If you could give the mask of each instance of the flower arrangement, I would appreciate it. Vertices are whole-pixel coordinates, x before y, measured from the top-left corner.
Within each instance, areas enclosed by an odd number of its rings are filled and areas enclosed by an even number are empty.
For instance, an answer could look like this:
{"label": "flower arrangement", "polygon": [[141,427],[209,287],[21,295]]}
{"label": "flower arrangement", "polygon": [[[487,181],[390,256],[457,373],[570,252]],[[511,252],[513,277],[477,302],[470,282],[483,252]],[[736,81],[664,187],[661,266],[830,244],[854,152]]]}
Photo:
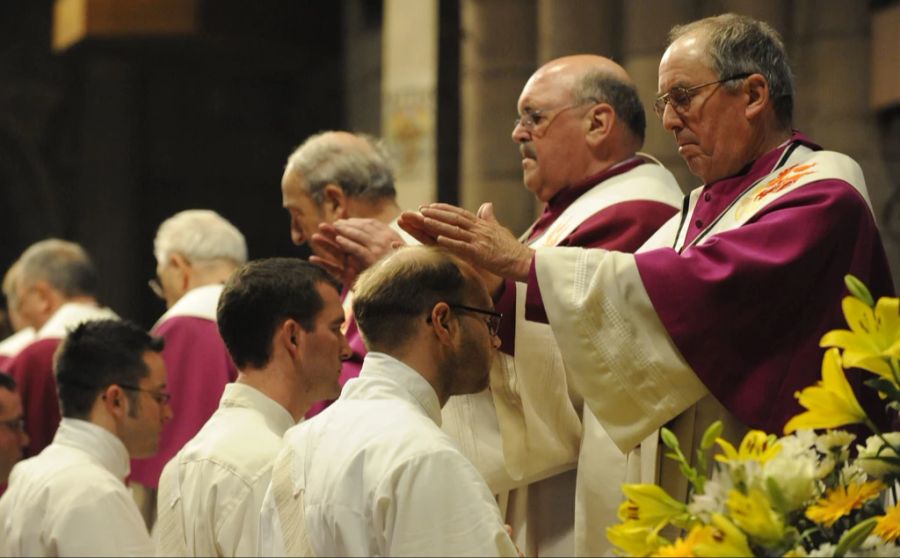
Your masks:
{"label": "flower arrangement", "polygon": [[[693,467],[672,432],[662,428],[661,439],[669,451],[666,456],[677,461],[691,488],[687,504],[677,501],[657,485],[639,484],[622,486],[626,498],[617,512],[622,523],[607,528],[607,537],[623,554],[638,556],[900,556],[900,505],[896,496],[900,471],[900,432],[881,432],[865,413],[848,382],[844,369],[860,369],[874,375],[864,383],[877,391],[889,410],[898,411],[900,403],[900,298],[880,298],[876,304],[867,288],[852,275],[844,278],[850,294],[841,304],[849,329],[827,332],[819,344],[827,348],[823,359],[820,382],[795,394],[805,410],[786,423],[783,437],[751,430],[737,448],[721,437],[722,423],[713,423],[704,434]],[[863,441],[837,427],[863,423],[873,434]],[[673,542],[661,533],[669,524],[682,531]],[[707,477],[707,455],[717,445],[712,473]],[[850,445],[856,442],[856,457],[851,457]]]}

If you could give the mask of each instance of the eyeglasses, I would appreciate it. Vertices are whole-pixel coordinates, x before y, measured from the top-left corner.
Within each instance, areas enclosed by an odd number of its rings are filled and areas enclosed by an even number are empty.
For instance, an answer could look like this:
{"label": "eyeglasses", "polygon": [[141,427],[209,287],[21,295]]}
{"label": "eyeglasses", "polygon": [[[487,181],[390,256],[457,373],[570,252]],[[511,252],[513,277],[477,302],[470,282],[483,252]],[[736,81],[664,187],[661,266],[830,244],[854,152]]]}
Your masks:
{"label": "eyeglasses", "polygon": [[502,314],[494,311],[476,308],[458,304],[448,304],[449,307],[454,309],[482,314],[488,316],[488,317],[485,321],[491,336],[497,336],[502,318]]}
{"label": "eyeglasses", "polygon": [[163,405],[169,403],[171,399],[171,395],[170,393],[144,389],[136,386],[121,384],[115,384],[124,389],[148,393],[158,404]]}
{"label": "eyeglasses", "polygon": [[[514,127],[521,126],[531,133],[534,133],[536,129],[544,123],[544,130],[546,131],[557,116],[568,110],[581,106],[588,103],[595,103],[600,102],[593,98],[589,98],[581,101],[546,111],[544,110],[537,110],[527,111],[521,116],[514,120]],[[548,111],[553,116],[547,116]]]}
{"label": "eyeglasses", "polygon": [[658,117],[662,120],[667,103],[671,105],[673,109],[678,114],[683,116],[689,109],[691,101],[698,93],[700,89],[737,79],[743,79],[749,77],[753,73],[739,73],[726,78],[694,86],[688,88],[682,87],[675,87],[657,98],[654,103],[654,110]]}
{"label": "eyeglasses", "polygon": [[161,284],[157,278],[151,278],[147,283],[152,292],[160,299],[165,300],[165,294]]}
{"label": "eyeglasses", "polygon": [[25,419],[20,417],[20,418],[9,420],[4,421],[0,421],[0,426],[3,426],[15,432],[21,433],[25,431]]}

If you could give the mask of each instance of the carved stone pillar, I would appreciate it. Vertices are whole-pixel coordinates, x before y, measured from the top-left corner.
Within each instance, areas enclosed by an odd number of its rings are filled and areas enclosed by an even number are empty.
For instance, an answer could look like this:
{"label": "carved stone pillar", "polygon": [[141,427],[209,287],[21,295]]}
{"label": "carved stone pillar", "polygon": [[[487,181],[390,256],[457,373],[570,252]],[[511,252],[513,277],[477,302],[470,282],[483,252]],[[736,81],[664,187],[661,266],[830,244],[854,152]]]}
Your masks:
{"label": "carved stone pillar", "polygon": [[516,112],[516,102],[524,84],[535,68],[536,5],[534,0],[464,0],[461,5],[461,21],[462,33],[460,78],[461,100],[461,168],[460,201],[462,206],[474,211],[483,201],[493,201],[498,219],[517,234],[523,232],[533,219],[533,195],[525,189],[522,183],[521,159],[510,136]]}

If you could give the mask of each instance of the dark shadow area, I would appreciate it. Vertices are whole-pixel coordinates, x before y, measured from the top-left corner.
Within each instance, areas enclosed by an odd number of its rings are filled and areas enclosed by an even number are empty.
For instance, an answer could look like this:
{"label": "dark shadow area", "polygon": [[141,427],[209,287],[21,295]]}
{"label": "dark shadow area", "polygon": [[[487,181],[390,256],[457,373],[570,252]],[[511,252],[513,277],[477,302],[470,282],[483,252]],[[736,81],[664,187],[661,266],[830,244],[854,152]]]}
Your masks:
{"label": "dark shadow area", "polygon": [[0,223],[0,265],[4,271],[29,243],[54,235],[82,243],[94,258],[101,274],[101,300],[122,315],[149,327],[164,309],[145,285],[156,271],[151,246],[157,225],[172,213],[189,208],[211,208],[228,218],[246,235],[251,258],[308,254],[290,245],[287,214],[282,210],[279,185],[284,162],[293,148],[312,132],[344,126],[341,57],[341,2],[207,0],[201,3],[199,31],[187,37],[86,40],[62,53],[51,52],[52,0],[6,0],[0,4]]}

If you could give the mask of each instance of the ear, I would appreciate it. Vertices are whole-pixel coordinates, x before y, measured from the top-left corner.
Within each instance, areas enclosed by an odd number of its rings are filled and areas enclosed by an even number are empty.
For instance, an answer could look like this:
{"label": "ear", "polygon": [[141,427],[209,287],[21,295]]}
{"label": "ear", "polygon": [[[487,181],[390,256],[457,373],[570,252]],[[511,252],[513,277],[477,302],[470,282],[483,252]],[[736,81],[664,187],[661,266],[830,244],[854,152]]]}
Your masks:
{"label": "ear", "polygon": [[607,103],[599,103],[594,105],[588,113],[589,121],[589,127],[587,133],[587,139],[588,143],[594,146],[607,139],[611,133],[616,122],[616,115],[614,109]]}
{"label": "ear", "polygon": [[304,331],[298,322],[292,319],[287,319],[281,325],[278,331],[275,342],[281,345],[287,352],[291,356],[292,360],[296,360],[300,352],[300,345],[303,339]]}
{"label": "ear", "polygon": [[760,74],[753,74],[744,80],[743,88],[747,96],[747,105],[745,109],[745,115],[748,120],[757,117],[770,104],[770,100],[768,84],[765,78]]}
{"label": "ear", "polygon": [[58,295],[57,291],[45,280],[38,280],[33,284],[32,289],[36,294],[40,302],[40,307],[42,312],[50,312],[54,306],[55,299]]}
{"label": "ear", "polygon": [[100,396],[104,407],[107,413],[116,419],[123,419],[128,413],[128,408],[129,402],[123,389],[115,385],[109,385],[106,389]]}
{"label": "ear", "polygon": [[323,197],[322,210],[328,222],[332,222],[338,219],[344,219],[348,217],[347,212],[348,199],[342,188],[338,184],[330,183],[323,188]]}
{"label": "ear", "polygon": [[458,331],[459,327],[458,321],[454,317],[449,306],[444,302],[438,302],[432,309],[430,317],[432,330],[440,343],[447,345],[451,345],[454,338]]}
{"label": "ear", "polygon": [[189,260],[184,255],[174,252],[169,255],[169,264],[175,268],[179,272],[182,284],[180,286],[183,292],[187,292],[190,281],[190,277],[192,272],[192,266]]}

